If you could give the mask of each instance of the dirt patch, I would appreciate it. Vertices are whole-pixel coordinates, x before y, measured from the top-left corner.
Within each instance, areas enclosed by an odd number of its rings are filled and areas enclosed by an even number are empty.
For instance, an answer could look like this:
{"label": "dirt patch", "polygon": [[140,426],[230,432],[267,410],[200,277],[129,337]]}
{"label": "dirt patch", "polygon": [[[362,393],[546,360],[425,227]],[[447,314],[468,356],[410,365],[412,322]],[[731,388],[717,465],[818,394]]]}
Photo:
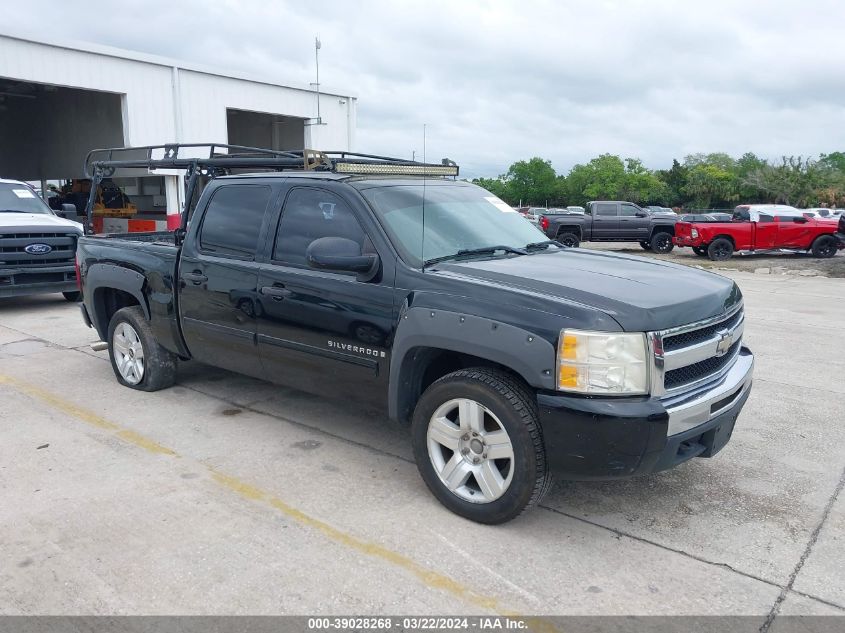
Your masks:
{"label": "dirt patch", "polygon": [[780,253],[745,255],[735,255],[725,262],[714,262],[705,257],[696,256],[690,248],[676,248],[669,254],[661,255],[643,250],[637,243],[582,243],[582,247],[593,249],[655,258],[690,266],[696,266],[710,270],[733,270],[766,274],[780,274],[802,276],[820,276],[845,278],[845,251],[839,251],[836,256],[828,259],[819,259],[806,254]]}

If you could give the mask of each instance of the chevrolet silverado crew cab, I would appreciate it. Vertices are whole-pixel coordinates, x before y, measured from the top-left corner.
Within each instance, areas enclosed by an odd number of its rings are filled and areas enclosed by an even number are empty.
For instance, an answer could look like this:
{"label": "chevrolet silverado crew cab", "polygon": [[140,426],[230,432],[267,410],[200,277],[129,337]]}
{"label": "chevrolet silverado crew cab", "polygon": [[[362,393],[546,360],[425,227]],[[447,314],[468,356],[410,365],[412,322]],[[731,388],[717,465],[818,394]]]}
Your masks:
{"label": "chevrolet silverado crew cab", "polygon": [[584,215],[544,215],[540,217],[539,226],[549,238],[553,238],[567,246],[576,247],[583,241],[638,242],[643,249],[665,254],[673,249],[674,228],[677,218],[673,213],[654,213],[629,202],[619,201],[598,201],[588,203]]}
{"label": "chevrolet silverado crew cab", "polygon": [[[743,343],[743,299],[738,287],[726,277],[670,263],[566,247],[549,239],[501,200],[476,185],[456,180],[457,167],[349,154],[256,151],[222,157],[215,152],[199,163],[178,158],[180,147],[168,145],[167,160],[92,160],[93,175],[122,166],[186,168],[191,175],[182,228],[170,233],[83,237],[78,247],[84,318],[107,344],[116,379],[130,389],[153,391],[174,385],[179,360],[190,359],[345,402],[375,408],[408,429],[420,474],[435,497],[451,511],[475,521],[493,524],[508,521],[539,500],[549,487],[551,472],[572,480],[624,478],[669,469],[695,457],[712,457],[726,445],[751,388],[753,356]],[[195,205],[191,204],[196,172],[226,174],[210,179]],[[277,172],[232,173],[274,166]]]}
{"label": "chevrolet silverado crew cab", "polygon": [[77,241],[83,232],[82,224],[58,217],[28,184],[13,180],[0,179],[0,297],[4,297],[61,292],[68,301],[77,301],[79,297],[74,257]]}
{"label": "chevrolet silverado crew cab", "polygon": [[676,227],[675,244],[680,247],[691,247],[697,255],[709,257],[712,261],[725,261],[738,251],[751,253],[778,250],[788,250],[798,252],[810,252],[813,256],[821,258],[833,257],[845,244],[837,235],[837,219],[805,217],[802,211],[786,205],[738,205],[731,220],[724,222],[677,222]]}

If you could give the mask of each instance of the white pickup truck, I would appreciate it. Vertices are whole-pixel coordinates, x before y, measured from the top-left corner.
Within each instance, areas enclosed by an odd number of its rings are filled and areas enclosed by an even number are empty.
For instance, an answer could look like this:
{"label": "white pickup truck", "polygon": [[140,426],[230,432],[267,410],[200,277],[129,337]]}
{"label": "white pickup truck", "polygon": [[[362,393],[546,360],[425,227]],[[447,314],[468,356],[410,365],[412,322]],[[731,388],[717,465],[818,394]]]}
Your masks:
{"label": "white pickup truck", "polygon": [[28,184],[19,181],[0,179],[0,298],[4,297],[61,292],[67,301],[77,301],[80,295],[77,280],[75,257],[77,239],[83,235],[82,224],[57,216]]}

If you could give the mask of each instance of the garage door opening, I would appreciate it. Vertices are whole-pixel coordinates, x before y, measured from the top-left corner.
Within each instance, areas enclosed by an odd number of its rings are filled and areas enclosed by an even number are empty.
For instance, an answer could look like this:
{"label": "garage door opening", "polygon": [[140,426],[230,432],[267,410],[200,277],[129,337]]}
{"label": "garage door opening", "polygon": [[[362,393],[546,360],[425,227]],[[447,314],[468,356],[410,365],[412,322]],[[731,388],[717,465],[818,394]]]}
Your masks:
{"label": "garage door opening", "polygon": [[118,94],[20,81],[0,77],[0,137],[2,144],[0,155],[0,177],[30,181],[59,180],[84,177],[83,163],[87,152],[92,148],[124,146],[122,95]]}
{"label": "garage door opening", "polygon": [[227,109],[227,128],[229,144],[278,150],[300,150],[304,149],[306,119],[275,114],[255,112],[235,109]]}

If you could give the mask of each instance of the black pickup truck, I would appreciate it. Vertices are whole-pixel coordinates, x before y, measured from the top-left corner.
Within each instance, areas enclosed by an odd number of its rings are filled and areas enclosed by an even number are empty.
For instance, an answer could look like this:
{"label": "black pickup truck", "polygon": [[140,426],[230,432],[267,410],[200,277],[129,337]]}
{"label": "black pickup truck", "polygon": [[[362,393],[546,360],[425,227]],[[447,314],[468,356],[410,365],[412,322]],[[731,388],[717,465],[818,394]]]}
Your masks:
{"label": "black pickup truck", "polygon": [[540,217],[540,226],[547,236],[557,240],[568,246],[576,247],[583,241],[637,242],[645,249],[660,253],[669,253],[673,248],[674,226],[678,217],[666,214],[655,214],[632,203],[621,201],[594,201],[587,204],[585,215],[549,215]]}
{"label": "black pickup truck", "polygon": [[151,392],[175,384],[179,359],[190,359],[361,406],[375,407],[409,429],[418,469],[433,494],[450,510],[472,520],[489,524],[508,521],[542,498],[553,472],[572,480],[621,478],[669,469],[694,457],[711,457],[726,444],[751,388],[753,356],[743,344],[744,313],[741,292],[730,279],[690,268],[646,259],[570,248],[550,240],[502,201],[473,184],[430,175],[455,171],[399,160],[351,160],[326,154],[315,168],[216,177],[210,181],[176,233],[83,237],[79,243],[84,318],[107,344],[116,379],[127,387]]}

